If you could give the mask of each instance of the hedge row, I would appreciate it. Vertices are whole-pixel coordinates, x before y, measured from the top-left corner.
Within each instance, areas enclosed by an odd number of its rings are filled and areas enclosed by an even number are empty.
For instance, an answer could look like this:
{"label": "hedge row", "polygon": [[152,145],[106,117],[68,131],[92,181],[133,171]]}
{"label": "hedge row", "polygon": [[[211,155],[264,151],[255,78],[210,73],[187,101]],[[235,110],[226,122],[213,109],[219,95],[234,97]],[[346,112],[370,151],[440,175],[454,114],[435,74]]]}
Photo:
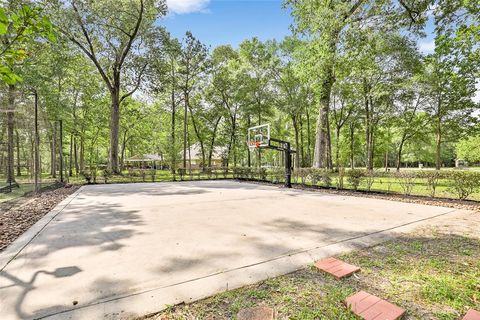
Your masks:
{"label": "hedge row", "polygon": [[[334,185],[338,189],[349,189],[358,190],[361,185],[365,187],[365,191],[370,192],[375,181],[379,178],[393,178],[401,187],[403,194],[407,195],[411,195],[414,187],[417,183],[421,182],[426,185],[430,196],[435,197],[440,183],[446,184],[449,191],[456,195],[458,199],[465,200],[474,193],[480,192],[480,172],[456,171],[436,171],[432,170],[426,171],[414,171],[384,172],[363,170],[359,169],[347,170],[342,168],[337,172],[333,172],[325,169],[307,168],[299,168],[292,171],[292,182],[304,185],[309,184],[316,186],[320,185],[328,188]],[[278,168],[266,169],[264,168],[234,168],[234,177],[238,179],[269,181],[276,183],[282,182],[284,178],[284,168]]]}

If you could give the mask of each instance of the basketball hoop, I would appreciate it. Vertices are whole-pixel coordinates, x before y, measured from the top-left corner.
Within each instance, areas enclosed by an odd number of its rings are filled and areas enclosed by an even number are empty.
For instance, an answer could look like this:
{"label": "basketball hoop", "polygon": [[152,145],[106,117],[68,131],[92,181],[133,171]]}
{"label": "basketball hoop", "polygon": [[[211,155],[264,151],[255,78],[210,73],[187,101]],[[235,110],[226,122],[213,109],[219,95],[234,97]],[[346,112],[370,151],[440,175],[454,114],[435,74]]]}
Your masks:
{"label": "basketball hoop", "polygon": [[255,151],[255,149],[266,147],[269,145],[270,135],[270,125],[268,124],[263,124],[265,125],[261,125],[249,128],[248,129],[247,145],[250,151],[251,152]]}
{"label": "basketball hoop", "polygon": [[261,142],[259,141],[249,141],[248,143],[248,147],[251,153],[252,152],[256,150],[254,149],[259,149],[261,145]]}

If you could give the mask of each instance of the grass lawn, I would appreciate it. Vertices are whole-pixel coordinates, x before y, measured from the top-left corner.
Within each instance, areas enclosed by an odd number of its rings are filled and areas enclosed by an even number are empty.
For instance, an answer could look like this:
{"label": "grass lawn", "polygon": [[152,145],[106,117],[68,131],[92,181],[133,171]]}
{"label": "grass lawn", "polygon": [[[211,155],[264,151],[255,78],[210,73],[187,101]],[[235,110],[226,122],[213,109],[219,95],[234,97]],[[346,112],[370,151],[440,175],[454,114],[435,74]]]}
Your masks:
{"label": "grass lawn", "polygon": [[[12,188],[12,192],[4,193],[0,193],[0,203],[8,201],[17,199],[24,196],[29,193],[34,191],[34,184],[29,181],[24,180],[20,179],[17,179],[18,184],[19,182],[19,187],[14,187]],[[41,186],[40,188],[48,187],[54,183],[53,181],[45,181],[40,184]]]}
{"label": "grass lawn", "polygon": [[278,319],[358,319],[340,302],[350,295],[361,289],[385,299],[406,309],[408,314],[403,319],[458,319],[470,308],[480,309],[480,236],[478,229],[480,218],[477,212],[474,221],[464,221],[462,226],[447,226],[435,229],[424,229],[380,245],[343,255],[341,259],[361,267],[361,272],[347,279],[339,281],[318,271],[312,266],[294,273],[270,279],[258,284],[230,291],[187,305],[172,306],[162,313],[148,317],[146,319],[235,319],[237,312],[242,308],[263,305],[273,307],[278,313]]}

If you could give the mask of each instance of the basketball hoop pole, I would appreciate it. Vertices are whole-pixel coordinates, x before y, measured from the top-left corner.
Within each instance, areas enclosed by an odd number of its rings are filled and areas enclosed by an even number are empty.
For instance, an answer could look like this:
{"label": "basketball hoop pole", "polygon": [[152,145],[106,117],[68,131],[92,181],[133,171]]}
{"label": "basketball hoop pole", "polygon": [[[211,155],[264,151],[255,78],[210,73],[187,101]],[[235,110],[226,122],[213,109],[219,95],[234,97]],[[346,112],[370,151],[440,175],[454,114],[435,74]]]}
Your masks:
{"label": "basketball hoop pole", "polygon": [[290,143],[289,142],[285,142],[285,148],[284,152],[285,158],[285,186],[286,188],[290,188],[292,187],[291,182],[291,172],[292,174],[291,165],[291,155],[292,151],[290,147]]}
{"label": "basketball hoop pole", "polygon": [[[268,148],[284,152],[285,172],[285,184],[284,184],[286,188],[291,188],[292,186],[291,182],[292,164],[292,154],[296,152],[296,151],[291,149],[291,147],[290,142],[285,141],[273,138],[270,138]],[[272,141],[277,143],[281,145],[280,146],[276,146],[271,144]]]}

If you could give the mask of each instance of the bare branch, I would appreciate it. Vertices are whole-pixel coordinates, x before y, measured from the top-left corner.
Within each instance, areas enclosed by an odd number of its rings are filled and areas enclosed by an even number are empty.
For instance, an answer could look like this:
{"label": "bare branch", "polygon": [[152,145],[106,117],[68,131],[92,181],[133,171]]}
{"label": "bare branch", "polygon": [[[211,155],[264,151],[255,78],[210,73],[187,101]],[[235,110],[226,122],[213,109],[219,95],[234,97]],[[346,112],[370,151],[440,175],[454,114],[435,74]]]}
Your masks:
{"label": "bare branch", "polygon": [[144,10],[144,1],[140,0],[140,8],[138,18],[134,29],[130,37],[128,42],[123,50],[122,55],[121,53],[120,59],[118,63],[118,68],[120,69],[124,62],[126,58],[137,35],[143,18]]}
{"label": "bare branch", "polygon": [[137,91],[141,83],[141,79],[146,69],[147,65],[148,64],[144,64],[136,80],[136,82],[134,88],[129,92],[124,95],[120,98],[120,103],[125,99],[130,96]]}
{"label": "bare branch", "polygon": [[67,33],[63,30],[60,31],[65,34],[69,39],[80,47],[82,51],[87,54],[87,55],[93,62],[97,68],[103,79],[111,92],[113,89],[112,83],[100,64],[95,54],[95,51],[89,35],[86,29],[79,11],[75,4],[75,1],[72,1],[72,6],[76,14],[77,21],[88,44],[88,49],[76,39],[72,36]]}

